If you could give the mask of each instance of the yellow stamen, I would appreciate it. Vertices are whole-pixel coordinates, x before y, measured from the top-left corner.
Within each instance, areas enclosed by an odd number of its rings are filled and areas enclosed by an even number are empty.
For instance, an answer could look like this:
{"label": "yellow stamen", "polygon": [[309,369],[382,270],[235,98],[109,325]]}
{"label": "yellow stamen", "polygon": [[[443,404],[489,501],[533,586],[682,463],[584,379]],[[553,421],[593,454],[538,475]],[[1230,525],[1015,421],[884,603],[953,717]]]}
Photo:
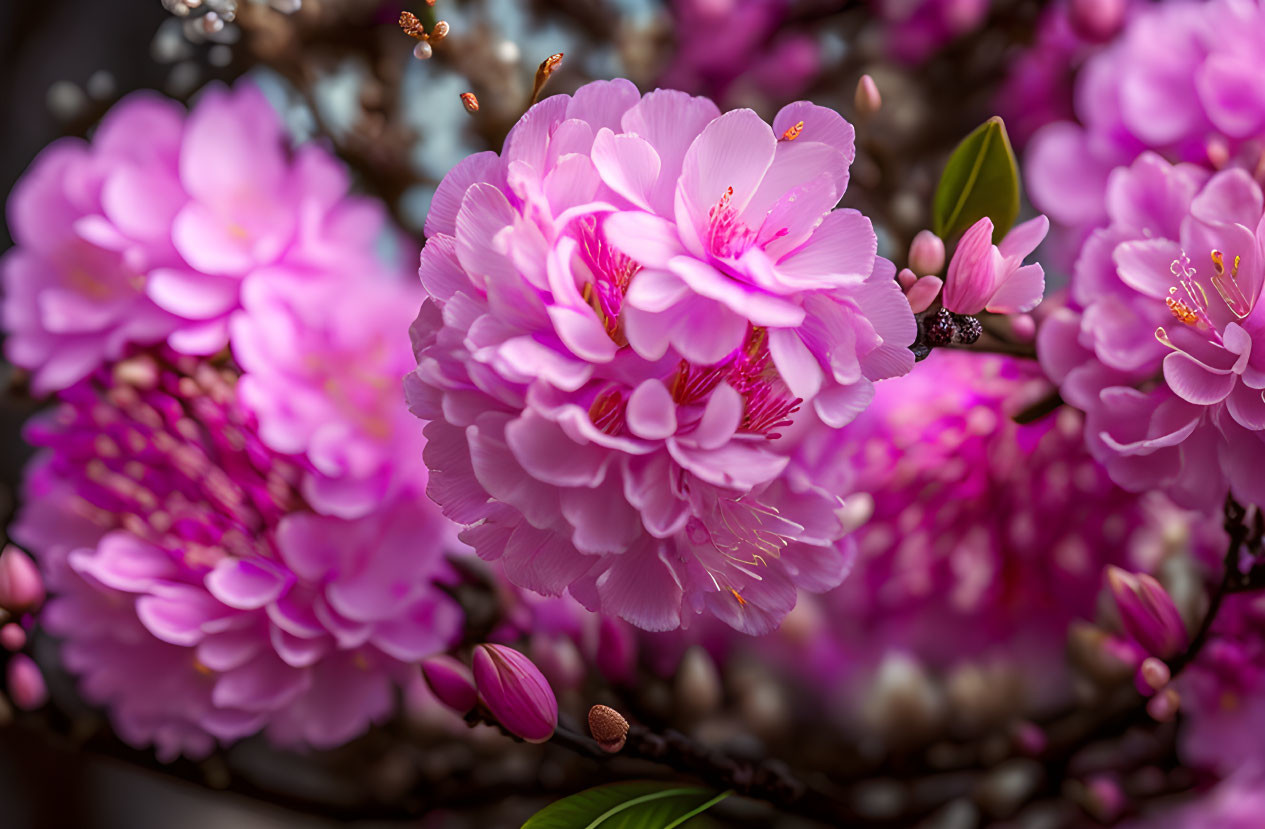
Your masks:
{"label": "yellow stamen", "polygon": [[801,120],[794,125],[788,128],[782,135],[779,140],[792,141],[799,137],[804,127],[804,122]]}

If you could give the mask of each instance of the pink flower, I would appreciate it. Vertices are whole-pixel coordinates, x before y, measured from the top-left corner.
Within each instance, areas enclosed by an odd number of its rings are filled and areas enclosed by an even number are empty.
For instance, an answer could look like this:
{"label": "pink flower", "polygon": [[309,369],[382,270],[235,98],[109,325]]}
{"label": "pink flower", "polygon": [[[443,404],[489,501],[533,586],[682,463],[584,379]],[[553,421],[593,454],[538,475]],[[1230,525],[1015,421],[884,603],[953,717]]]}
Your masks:
{"label": "pink flower", "polygon": [[3,258],[5,350],[11,361],[34,372],[33,387],[40,395],[68,387],[104,363],[121,358],[130,346],[165,343],[180,353],[211,354],[226,345],[228,317],[239,305],[239,288],[268,266],[335,268],[350,259],[362,259],[383,227],[381,208],[347,197],[348,179],[336,159],[314,145],[289,154],[277,115],[256,87],[244,82],[231,92],[214,86],[207,90],[187,118],[178,104],[148,93],[133,94],[108,113],[90,144],[70,138],[46,148],[15,188],[7,209],[16,244]]}
{"label": "pink flower", "polygon": [[1260,187],[1242,170],[1230,170],[1211,176],[1188,165],[1172,165],[1149,153],[1112,175],[1108,201],[1112,223],[1091,236],[1078,262],[1072,285],[1073,307],[1053,314],[1042,328],[1038,349],[1048,373],[1061,385],[1065,399],[1089,413],[1089,445],[1123,487],[1138,491],[1160,487],[1185,506],[1212,509],[1222,501],[1228,488],[1244,502],[1262,503],[1265,496],[1258,465],[1265,457],[1261,431],[1265,426],[1265,349],[1253,345],[1262,335],[1258,301],[1265,278],[1265,265],[1259,252],[1265,224],[1265,204]]}
{"label": "pink flower", "polygon": [[1040,301],[1044,292],[1044,271],[1040,264],[1022,265],[1023,259],[1033,252],[1048,232],[1049,223],[1045,216],[1039,216],[1012,229],[999,245],[992,245],[993,225],[988,217],[983,217],[964,233],[955,250],[946,275],[942,300],[945,308],[955,313],[973,315],[985,310],[996,313],[1018,313],[1032,310]]}
{"label": "pink flower", "polygon": [[282,271],[249,282],[243,291],[242,308],[231,323],[233,355],[244,372],[237,386],[243,406],[258,420],[261,439],[275,451],[305,455],[313,468],[301,486],[305,500],[321,512],[351,518],[365,513],[404,487],[417,486],[426,476],[421,457],[424,440],[415,419],[406,411],[399,379],[416,365],[404,333],[422,296],[420,286],[403,281],[374,261],[366,261],[353,271],[354,278],[316,280]]}
{"label": "pink flower", "polygon": [[1014,423],[1013,414],[1048,392],[1048,383],[1030,360],[938,350],[908,376],[878,385],[874,403],[846,430],[817,433],[801,446],[805,476],[827,488],[845,491],[844,511],[851,516],[858,550],[853,570],[840,587],[821,597],[807,597],[774,636],[759,642],[761,657],[801,677],[845,717],[855,718],[887,659],[898,653],[936,682],[980,672],[999,684],[1039,675],[1041,682],[1007,696],[1014,712],[1067,701],[1072,683],[1066,660],[1068,626],[1075,620],[1094,618],[1103,565],[1114,563],[1137,570],[1152,566],[1168,545],[1188,531],[1192,519],[1155,494],[1139,497],[1117,487],[1084,448],[1083,417],[1071,408],[1027,426]]}
{"label": "pink flower", "polygon": [[558,711],[556,698],[548,682],[532,662],[517,650],[497,644],[481,644],[473,650],[473,672],[480,699],[500,724],[512,733],[531,743],[545,742],[552,736],[557,726]]}
{"label": "pink flower", "polygon": [[794,603],[797,589],[827,590],[845,573],[834,496],[809,482],[791,484],[782,476],[791,461],[779,437],[802,409],[837,429],[865,407],[874,381],[909,371],[916,325],[889,263],[876,257],[871,223],[853,210],[831,210],[843,191],[852,154],[852,127],[834,112],[802,102],[789,105],[768,125],[747,109],[720,115],[712,102],[663,89],[642,97],[628,81],[596,82],[534,106],[509,134],[503,154],[483,153],[463,161],[441,182],[432,205],[419,274],[430,295],[412,330],[419,368],[407,381],[410,403],[427,426],[430,494],[453,519],[469,527],[462,537],[484,558],[500,560],[513,583],[552,596],[567,590],[585,604],[654,631],[676,628],[704,610],[752,634],[770,630]]}
{"label": "pink flower", "polygon": [[1137,4],[1122,33],[1111,46],[1089,59],[1078,75],[1075,98],[1076,123],[1061,121],[1045,127],[1031,141],[1026,162],[1026,178],[1033,203],[1058,223],[1083,232],[1108,220],[1104,195],[1112,168],[1128,164],[1149,148],[1172,158],[1217,167],[1232,159],[1253,170],[1260,160],[1260,143],[1253,140],[1265,126],[1265,56],[1258,46],[1265,37],[1265,6],[1251,0],[1209,0],[1205,2]]}
{"label": "pink flower", "polygon": [[329,747],[347,741],[393,712],[396,684],[411,680],[410,665],[448,646],[460,624],[460,611],[433,583],[448,576],[443,554],[452,545],[453,528],[421,495],[421,479],[352,520],[312,512],[301,495],[306,459],[269,450],[234,393],[232,374],[223,366],[166,351],[116,367],[114,380],[101,372],[60,394],[59,409],[28,427],[27,438],[44,451],[29,474],[16,539],[37,555],[53,593],[40,616],[47,629],[63,640],[62,657],[88,701],[108,707],[119,735],[135,745],[155,744],[161,757],[205,755],[214,746],[264,729],[280,745]]}
{"label": "pink flower", "polygon": [[948,43],[980,26],[988,15],[990,0],[870,0],[870,4],[886,23],[887,50],[899,60],[911,63],[921,62]]}

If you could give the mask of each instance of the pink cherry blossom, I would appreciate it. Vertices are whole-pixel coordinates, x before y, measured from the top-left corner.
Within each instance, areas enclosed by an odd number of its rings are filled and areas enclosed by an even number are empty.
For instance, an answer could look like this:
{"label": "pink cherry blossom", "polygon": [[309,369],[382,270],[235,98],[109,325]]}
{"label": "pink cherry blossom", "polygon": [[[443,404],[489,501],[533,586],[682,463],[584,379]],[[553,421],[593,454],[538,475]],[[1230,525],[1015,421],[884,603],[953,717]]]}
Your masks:
{"label": "pink cherry blossom", "polygon": [[769,631],[794,603],[797,589],[822,590],[837,584],[845,572],[834,495],[808,481],[791,483],[783,476],[792,460],[778,438],[801,410],[811,409],[828,428],[840,428],[869,402],[873,381],[909,371],[916,325],[889,263],[875,257],[876,240],[868,220],[853,210],[832,210],[847,183],[853,128],[834,112],[803,102],[787,105],[769,125],[748,109],[721,114],[710,101],[663,89],[641,97],[629,82],[597,82],[536,104],[511,131],[502,154],[480,153],[461,163],[440,184],[431,207],[419,276],[431,295],[412,330],[419,368],[407,381],[412,409],[427,425],[430,494],[451,518],[469,527],[462,537],[484,557],[499,560],[513,583],[552,596],[567,590],[584,604],[653,630],[675,629],[704,611],[750,633]]}
{"label": "pink cherry blossom", "polygon": [[1039,216],[1012,229],[999,245],[992,245],[993,225],[989,217],[983,217],[964,233],[955,250],[945,278],[942,299],[945,308],[955,313],[973,315],[985,310],[996,313],[1018,313],[1032,310],[1040,301],[1044,292],[1044,270],[1040,264],[1023,265],[1023,259],[1033,252],[1047,234],[1049,223],[1045,216]]}

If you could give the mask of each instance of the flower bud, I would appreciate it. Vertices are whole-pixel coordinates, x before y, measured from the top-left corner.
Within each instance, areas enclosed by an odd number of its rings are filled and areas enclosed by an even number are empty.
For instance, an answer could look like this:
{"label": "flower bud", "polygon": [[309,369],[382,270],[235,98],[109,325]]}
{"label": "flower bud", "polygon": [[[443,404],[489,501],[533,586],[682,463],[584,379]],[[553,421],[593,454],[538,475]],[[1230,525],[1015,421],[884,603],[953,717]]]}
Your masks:
{"label": "flower bud", "polygon": [[1086,808],[1102,823],[1113,823],[1123,812],[1127,803],[1125,794],[1117,780],[1107,775],[1097,775],[1086,781],[1084,793]]}
{"label": "flower bud", "polygon": [[477,98],[473,92],[465,92],[460,94],[460,98],[465,109],[469,114],[476,114],[479,110],[479,103]]}
{"label": "flower bud", "polygon": [[450,26],[446,21],[440,20],[435,23],[429,35],[429,41],[433,44],[438,43],[446,37],[450,30]]}
{"label": "flower bud", "polygon": [[1158,722],[1168,722],[1175,717],[1180,705],[1180,697],[1177,691],[1170,685],[1150,699],[1145,708],[1151,717]]}
{"label": "flower bud", "polygon": [[0,607],[15,614],[19,614],[35,610],[44,602],[45,590],[41,574],[32,559],[14,546],[8,545],[0,554]]}
{"label": "flower bud", "polygon": [[1166,687],[1171,679],[1171,672],[1166,663],[1155,657],[1151,656],[1146,658],[1139,667],[1135,677],[1135,687],[1142,696],[1150,696]]}
{"label": "flower bud", "polygon": [[904,268],[899,271],[897,275],[897,280],[902,290],[906,292],[915,285],[919,277],[910,268]]}
{"label": "flower bud", "polygon": [[579,650],[571,639],[564,635],[554,635],[542,633],[535,633],[529,638],[528,651],[531,659],[537,666],[553,688],[559,690],[579,688],[587,674],[587,666]]}
{"label": "flower bud", "polygon": [[593,705],[588,714],[588,721],[590,732],[595,740],[603,750],[612,753],[617,752],[624,746],[629,729],[629,725],[626,719],[617,711],[605,705]]}
{"label": "flower bud", "polygon": [[946,255],[945,246],[943,240],[929,230],[922,230],[914,238],[911,244],[908,256],[909,267],[918,275],[923,276],[939,273],[944,266]]}
{"label": "flower bud", "polygon": [[464,714],[473,709],[477,701],[477,693],[471,671],[457,659],[447,655],[437,655],[424,660],[421,664],[422,674],[429,688],[439,701],[459,714]]}
{"label": "flower bud", "polygon": [[1127,0],[1070,0],[1068,7],[1068,20],[1073,30],[1082,38],[1093,43],[1103,43],[1113,38],[1120,30],[1123,24],[1126,12]]}
{"label": "flower bud", "polygon": [[429,42],[425,41],[419,41],[414,45],[413,52],[413,56],[420,60],[425,60],[433,57],[433,48]]}
{"label": "flower bud", "polygon": [[9,661],[7,675],[9,693],[15,705],[24,710],[34,710],[44,705],[48,697],[47,687],[39,668],[31,658],[24,654],[15,654]]}
{"label": "flower bud", "polygon": [[859,79],[855,94],[854,102],[857,113],[861,116],[869,116],[878,112],[882,104],[881,96],[874,79],[870,75],[866,74]]}
{"label": "flower bud", "polygon": [[1012,334],[1017,341],[1027,343],[1034,341],[1036,334],[1036,322],[1032,315],[1028,314],[1016,314],[1009,318]]}
{"label": "flower bud", "polygon": [[907,292],[907,297],[912,311],[916,314],[927,310],[941,292],[943,282],[938,276],[925,276],[917,281]]}
{"label": "flower bud", "polygon": [[9,623],[0,628],[0,644],[7,650],[14,652],[20,650],[25,646],[27,639],[25,630],[19,625],[15,623]]}
{"label": "flower bud", "polygon": [[557,724],[558,712],[556,698],[546,679],[529,659],[512,648],[493,644],[481,644],[474,649],[473,670],[479,697],[494,717],[505,729],[530,743],[546,742],[553,734]]}
{"label": "flower bud", "polygon": [[1183,620],[1172,600],[1158,581],[1146,574],[1132,574],[1114,566],[1106,568],[1106,578],[1126,633],[1150,654],[1165,659],[1174,655],[1186,645],[1188,636]]}

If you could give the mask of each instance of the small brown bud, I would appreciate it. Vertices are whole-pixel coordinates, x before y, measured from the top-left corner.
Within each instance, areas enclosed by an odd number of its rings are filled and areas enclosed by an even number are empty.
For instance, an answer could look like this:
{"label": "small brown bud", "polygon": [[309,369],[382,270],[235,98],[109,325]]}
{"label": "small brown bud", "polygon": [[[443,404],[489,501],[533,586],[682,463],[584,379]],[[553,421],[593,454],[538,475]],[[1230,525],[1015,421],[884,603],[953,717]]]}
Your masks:
{"label": "small brown bud", "polygon": [[398,23],[400,27],[405,34],[418,40],[422,40],[426,39],[426,34],[423,26],[419,19],[412,13],[404,10],[400,15]]}
{"label": "small brown bud", "polygon": [[443,40],[448,34],[450,29],[449,25],[446,21],[440,20],[435,23],[429,35],[429,40],[433,45]]}
{"label": "small brown bud", "polygon": [[548,80],[553,73],[560,65],[565,53],[556,53],[545,59],[540,65],[536,72],[531,100],[533,104],[538,100],[540,94]]}
{"label": "small brown bud", "polygon": [[477,98],[473,92],[465,92],[460,94],[461,101],[466,111],[471,114],[476,114],[479,110],[479,103]]}
{"label": "small brown bud", "polygon": [[588,714],[589,729],[593,737],[604,751],[612,753],[618,752],[625,744],[629,728],[628,722],[619,712],[605,705],[593,705]]}

